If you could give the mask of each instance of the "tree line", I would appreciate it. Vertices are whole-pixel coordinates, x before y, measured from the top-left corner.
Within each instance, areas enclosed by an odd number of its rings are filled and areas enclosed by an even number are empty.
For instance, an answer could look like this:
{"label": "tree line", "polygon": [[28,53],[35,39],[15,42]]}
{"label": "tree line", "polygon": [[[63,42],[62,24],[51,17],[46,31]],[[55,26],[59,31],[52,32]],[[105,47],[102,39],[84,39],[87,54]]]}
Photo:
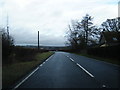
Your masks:
{"label": "tree line", "polygon": [[8,64],[16,63],[17,62],[21,62],[30,61],[34,60],[36,54],[39,53],[48,52],[48,50],[40,49],[39,50],[36,48],[31,48],[23,46],[15,46],[14,42],[14,38],[10,35],[9,34],[5,28],[0,28],[0,35],[2,43],[1,46],[2,44],[2,63],[3,65]]}
{"label": "tree line", "polygon": [[87,48],[93,45],[95,45],[99,44],[99,40],[101,32],[104,31],[110,32],[111,31],[119,32],[120,28],[120,17],[119,17],[112,19],[108,19],[99,26],[101,27],[96,27],[98,26],[94,25],[93,21],[93,17],[88,14],[87,14],[80,20],[73,20],[72,19],[71,24],[68,25],[68,31],[66,35],[68,41],[67,42],[68,45],[72,47],[72,49],[77,51],[78,50],[86,49]]}
{"label": "tree line", "polygon": [[13,37],[8,34],[5,30],[7,29],[4,28],[0,28],[0,32],[2,37],[1,39],[2,43],[1,46],[2,44],[2,55],[3,63],[6,63],[4,62],[10,63],[8,62],[7,61],[9,60],[7,60],[10,54],[12,53],[14,45],[14,41]]}

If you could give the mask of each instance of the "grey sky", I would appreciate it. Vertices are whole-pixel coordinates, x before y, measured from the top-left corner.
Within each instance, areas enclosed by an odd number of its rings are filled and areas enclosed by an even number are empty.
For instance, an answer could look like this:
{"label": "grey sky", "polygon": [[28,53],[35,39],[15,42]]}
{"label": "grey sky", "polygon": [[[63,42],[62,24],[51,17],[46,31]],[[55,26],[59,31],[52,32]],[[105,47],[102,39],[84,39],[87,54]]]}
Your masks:
{"label": "grey sky", "polygon": [[78,19],[80,20],[86,13],[90,14],[93,18],[94,16],[94,24],[99,25],[108,18],[114,18],[118,16],[118,4],[117,6],[118,0],[0,0],[0,13],[1,11],[0,18],[0,27],[5,27],[6,25],[6,21],[7,11],[9,15],[10,34],[14,37],[15,41],[15,44],[37,44],[37,32],[39,29],[40,33],[40,42],[42,45],[46,45],[63,46],[66,40],[65,36],[64,38],[67,28],[68,24],[72,21],[70,20]]}

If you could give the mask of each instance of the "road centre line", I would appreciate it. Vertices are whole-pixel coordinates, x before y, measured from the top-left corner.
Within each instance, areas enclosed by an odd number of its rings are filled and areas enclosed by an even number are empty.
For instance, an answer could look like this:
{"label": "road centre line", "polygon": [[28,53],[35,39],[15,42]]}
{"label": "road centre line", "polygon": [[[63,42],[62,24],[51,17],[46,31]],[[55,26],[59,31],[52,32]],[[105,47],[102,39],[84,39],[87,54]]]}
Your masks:
{"label": "road centre line", "polygon": [[68,56],[67,56],[68,58],[70,57]]}
{"label": "road centre line", "polygon": [[[39,66],[41,66],[46,62],[44,62],[40,65],[32,72],[24,79],[13,88],[12,90],[15,90],[17,88],[23,83],[33,74],[39,69]],[[48,61],[54,54],[47,59]]]}
{"label": "road centre line", "polygon": [[101,86],[104,88],[107,86],[103,85]]}
{"label": "road centre line", "polygon": [[90,73],[84,68],[79,64],[77,62],[77,65],[89,75],[89,76],[94,77],[91,73]]}
{"label": "road centre line", "polygon": [[37,68],[24,79],[17,85],[13,88],[13,90],[17,88],[23,83],[33,74],[40,68],[38,66]]}
{"label": "road centre line", "polygon": [[42,65],[43,64],[39,65],[42,66]]}
{"label": "road centre line", "polygon": [[71,57],[70,60],[74,62],[74,61]]}
{"label": "road centre line", "polygon": [[[93,78],[94,76],[84,68],[79,64],[77,63],[76,62],[77,66],[78,66],[90,76]],[[74,62],[74,59],[70,58],[69,59]],[[67,55],[67,57],[68,57],[68,56]]]}

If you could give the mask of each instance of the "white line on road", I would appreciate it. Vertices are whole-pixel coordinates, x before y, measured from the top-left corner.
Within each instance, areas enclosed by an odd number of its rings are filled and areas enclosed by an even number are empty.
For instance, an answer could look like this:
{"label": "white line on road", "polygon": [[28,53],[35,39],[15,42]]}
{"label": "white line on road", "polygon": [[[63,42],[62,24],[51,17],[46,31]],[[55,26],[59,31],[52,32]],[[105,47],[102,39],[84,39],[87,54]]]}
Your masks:
{"label": "white line on road", "polygon": [[[34,70],[34,71],[29,74],[28,76],[15,86],[12,90],[15,90],[17,88],[23,83],[33,74],[40,68],[38,67]],[[51,58],[54,54],[48,58],[47,61]],[[40,65],[38,66],[41,66],[46,62],[44,62]]]}
{"label": "white line on road", "polygon": [[103,85],[101,86],[104,88],[107,86]]}
{"label": "white line on road", "polygon": [[[90,76],[93,78],[94,76],[90,73],[84,68],[80,65],[81,64],[76,63],[78,66]],[[67,56],[70,60],[74,62],[75,61],[71,58],[70,58]]]}
{"label": "white line on road", "polygon": [[68,58],[70,57],[68,56],[67,56]]}
{"label": "white line on road", "polygon": [[74,62],[74,61],[71,57],[70,60]]}
{"label": "white line on road", "polygon": [[42,66],[42,65],[43,64],[39,65]]}
{"label": "white line on road", "polygon": [[41,67],[44,63],[45,65],[45,62],[49,60],[53,55],[51,56],[45,61],[40,65]]}
{"label": "white line on road", "polygon": [[39,69],[39,67],[38,67],[30,74],[23,80],[17,85],[13,88],[15,89],[18,88],[22,83],[26,81],[29,77]]}
{"label": "white line on road", "polygon": [[92,77],[95,77],[90,73],[84,68],[79,64],[77,62],[77,65],[89,75]]}
{"label": "white line on road", "polygon": [[54,54],[50,56],[46,61],[47,61],[51,58],[52,58]]}

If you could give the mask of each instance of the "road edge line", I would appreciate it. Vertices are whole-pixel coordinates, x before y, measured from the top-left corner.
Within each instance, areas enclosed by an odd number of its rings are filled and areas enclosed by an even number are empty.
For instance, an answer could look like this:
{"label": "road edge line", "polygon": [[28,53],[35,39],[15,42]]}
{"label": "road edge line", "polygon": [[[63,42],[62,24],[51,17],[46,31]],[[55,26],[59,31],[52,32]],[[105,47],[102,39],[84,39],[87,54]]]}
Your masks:
{"label": "road edge line", "polygon": [[[41,64],[35,69],[33,70],[35,71],[33,71],[26,77],[13,88],[12,90],[15,90],[16,89],[23,83],[32,75],[39,69],[39,66],[43,66],[43,63]],[[54,54],[50,56],[47,60],[48,61]],[[46,61],[46,60],[45,59],[45,61]]]}
{"label": "road edge line", "polygon": [[33,74],[40,68],[38,67],[32,72],[24,79],[18,84],[12,89],[15,90],[17,88],[23,83]]}

